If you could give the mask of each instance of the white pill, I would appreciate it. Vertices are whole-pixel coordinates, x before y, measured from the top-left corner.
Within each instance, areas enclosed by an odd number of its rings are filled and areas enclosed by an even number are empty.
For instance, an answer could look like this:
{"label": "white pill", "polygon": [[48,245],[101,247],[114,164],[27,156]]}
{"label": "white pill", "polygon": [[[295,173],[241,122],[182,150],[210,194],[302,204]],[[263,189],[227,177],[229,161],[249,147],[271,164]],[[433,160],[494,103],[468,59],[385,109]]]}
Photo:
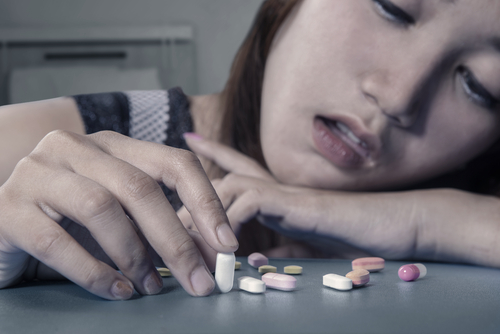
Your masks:
{"label": "white pill", "polygon": [[323,285],[339,290],[351,290],[352,288],[352,280],[344,276],[339,275],[335,274],[328,274],[323,276]]}
{"label": "white pill", "polygon": [[266,291],[266,284],[261,280],[251,277],[247,276],[243,276],[238,279],[238,284],[240,289],[248,292],[255,293],[262,293]]}
{"label": "white pill", "polygon": [[218,253],[216,258],[215,281],[219,290],[223,293],[227,293],[232,289],[233,285],[234,275],[235,261],[235,257],[234,253]]}

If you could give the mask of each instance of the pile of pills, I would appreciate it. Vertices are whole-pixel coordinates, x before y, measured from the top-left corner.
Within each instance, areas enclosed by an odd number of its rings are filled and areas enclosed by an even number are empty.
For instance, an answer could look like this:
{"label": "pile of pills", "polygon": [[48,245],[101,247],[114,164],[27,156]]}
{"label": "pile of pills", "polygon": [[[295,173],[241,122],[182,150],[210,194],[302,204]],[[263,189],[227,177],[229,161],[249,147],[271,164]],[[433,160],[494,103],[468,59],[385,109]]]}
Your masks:
{"label": "pile of pills", "polygon": [[[254,253],[247,257],[249,265],[257,269],[262,275],[261,279],[248,276],[243,276],[238,279],[238,289],[256,294],[265,292],[266,288],[270,288],[285,291],[293,291],[296,287],[296,278],[290,275],[298,275],[302,274],[302,267],[295,265],[291,265],[284,267],[284,274],[278,273],[277,267],[270,265],[267,257],[260,253]],[[323,276],[323,285],[330,288],[344,291],[363,286],[367,284],[370,280],[370,273],[381,271],[385,268],[385,259],[378,257],[367,257],[356,259],[352,261],[352,271],[343,276],[338,274],[330,273]],[[233,288],[234,274],[234,270],[241,269],[241,262],[235,260],[235,253],[217,253],[215,276],[215,281],[219,291],[223,293],[229,292]],[[398,272],[398,276],[403,280],[409,282],[426,276],[427,270],[423,264],[418,263],[402,265]],[[168,268],[162,268],[156,267],[162,277],[167,277],[172,275]]]}

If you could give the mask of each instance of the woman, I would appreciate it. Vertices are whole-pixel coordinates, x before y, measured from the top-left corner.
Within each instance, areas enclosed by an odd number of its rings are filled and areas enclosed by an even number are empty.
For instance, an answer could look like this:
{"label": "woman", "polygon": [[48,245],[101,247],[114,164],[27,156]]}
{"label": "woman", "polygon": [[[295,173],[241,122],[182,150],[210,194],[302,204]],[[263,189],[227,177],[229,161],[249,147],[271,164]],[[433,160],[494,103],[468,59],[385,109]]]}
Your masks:
{"label": "woman", "polygon": [[[301,243],[268,239],[265,246],[251,244],[246,251],[276,246],[269,254],[292,256],[310,255],[317,252],[327,256],[338,255],[339,243],[347,255],[362,251],[392,259],[412,258],[464,262],[499,267],[499,203],[496,197],[459,190],[481,190],[456,181],[456,175],[470,177],[474,186],[483,184],[493,191],[495,144],[500,137],[499,88],[500,56],[498,49],[500,4],[493,0],[473,1],[404,0],[325,1],[266,1],[236,59],[227,87],[221,95],[186,98],[176,89],[149,99],[137,92],[74,97],[2,108],[0,124],[10,124],[1,133],[17,143],[14,149],[1,148],[7,158],[1,169],[5,182],[1,189],[0,248],[2,286],[12,285],[22,279],[55,277],[53,269],[93,293],[108,299],[129,299],[133,288],[144,294],[158,293],[162,283],[152,263],[157,253],[191,295],[207,295],[214,286],[205,262],[212,266],[214,252],[234,252],[238,245],[226,218],[238,232],[241,224],[256,216],[261,223]],[[185,124],[188,133],[183,134],[190,149],[200,156],[217,192],[217,196],[196,158],[188,152],[107,132],[83,135],[98,124],[146,140],[149,136],[136,115],[148,110],[140,101],[166,101],[174,113],[169,114],[166,143],[180,136],[175,126]],[[156,181],[176,191],[185,207],[175,214]],[[176,111],[189,109],[193,120],[181,121]],[[240,230],[242,244],[252,234],[244,226]],[[25,121],[27,116],[37,121],[36,133]],[[125,275],[120,275],[109,265],[114,263]],[[253,239],[267,238],[259,230]],[[219,168],[229,173],[222,180]],[[66,223],[67,216],[80,225]]]}

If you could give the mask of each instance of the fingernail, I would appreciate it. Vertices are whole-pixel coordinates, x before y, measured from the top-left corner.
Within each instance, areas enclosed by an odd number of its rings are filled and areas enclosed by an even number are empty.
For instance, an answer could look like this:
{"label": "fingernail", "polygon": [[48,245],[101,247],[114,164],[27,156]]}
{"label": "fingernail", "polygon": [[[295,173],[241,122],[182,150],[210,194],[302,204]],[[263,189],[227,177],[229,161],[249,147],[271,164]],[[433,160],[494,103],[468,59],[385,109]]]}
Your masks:
{"label": "fingernail", "polygon": [[163,286],[163,282],[157,272],[153,272],[151,273],[145,277],[143,284],[145,290],[148,295],[152,295],[156,294],[160,292]]}
{"label": "fingernail", "polygon": [[133,286],[124,282],[120,281],[115,281],[111,288],[111,292],[112,294],[116,299],[123,300],[130,299],[133,294]]}
{"label": "fingernail", "polygon": [[231,228],[228,224],[221,224],[217,229],[217,233],[219,241],[222,245],[230,247],[238,247],[238,242]]}
{"label": "fingernail", "polygon": [[203,138],[202,136],[196,133],[192,132],[187,132],[183,134],[184,139],[185,138],[188,138],[196,140],[202,140]]}
{"label": "fingernail", "polygon": [[191,276],[191,283],[195,292],[199,296],[205,296],[211,293],[215,287],[215,283],[213,277],[207,270],[204,266],[198,266],[193,272]]}

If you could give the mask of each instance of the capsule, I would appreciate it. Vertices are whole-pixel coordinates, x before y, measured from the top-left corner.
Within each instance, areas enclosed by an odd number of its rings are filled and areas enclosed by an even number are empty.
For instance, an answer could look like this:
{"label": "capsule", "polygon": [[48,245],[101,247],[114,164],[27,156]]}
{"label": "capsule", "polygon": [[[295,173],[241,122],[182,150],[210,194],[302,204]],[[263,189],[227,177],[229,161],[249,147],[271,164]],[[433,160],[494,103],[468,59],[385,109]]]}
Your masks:
{"label": "capsule", "polygon": [[235,261],[235,257],[234,253],[218,253],[216,258],[215,281],[217,286],[222,293],[228,292],[232,289],[233,285],[234,275]]}
{"label": "capsule", "polygon": [[427,271],[426,267],[422,264],[418,263],[414,264],[407,264],[400,267],[398,271],[398,276],[403,280],[408,282],[409,281],[413,281],[417,279],[422,278],[426,276]]}

